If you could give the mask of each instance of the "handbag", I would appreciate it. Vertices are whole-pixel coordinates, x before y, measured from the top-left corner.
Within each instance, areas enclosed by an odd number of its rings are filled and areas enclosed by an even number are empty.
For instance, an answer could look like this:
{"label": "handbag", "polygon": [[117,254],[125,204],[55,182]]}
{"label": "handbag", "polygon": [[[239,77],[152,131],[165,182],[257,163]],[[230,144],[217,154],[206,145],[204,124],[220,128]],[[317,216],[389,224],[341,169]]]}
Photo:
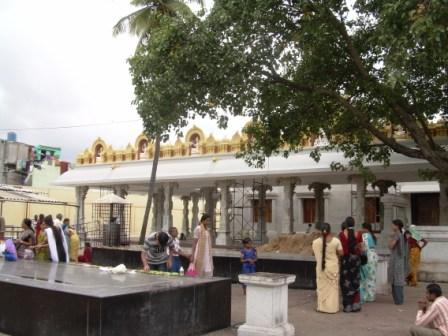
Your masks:
{"label": "handbag", "polygon": [[186,276],[192,277],[196,277],[197,275],[197,274],[194,263],[190,263],[186,272],[185,273]]}

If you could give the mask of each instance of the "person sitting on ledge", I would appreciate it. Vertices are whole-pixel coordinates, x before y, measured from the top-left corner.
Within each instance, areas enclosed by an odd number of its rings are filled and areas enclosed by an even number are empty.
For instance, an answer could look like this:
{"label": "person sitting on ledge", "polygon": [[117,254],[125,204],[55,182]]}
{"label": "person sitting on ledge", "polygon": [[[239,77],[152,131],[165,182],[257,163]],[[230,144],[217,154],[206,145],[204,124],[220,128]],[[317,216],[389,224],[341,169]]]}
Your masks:
{"label": "person sitting on ledge", "polygon": [[419,309],[415,322],[415,326],[411,328],[410,332],[411,336],[448,336],[448,299],[443,296],[441,288],[438,284],[429,284],[426,288],[426,298],[418,301]]}
{"label": "person sitting on ledge", "polygon": [[[151,270],[167,272],[166,271],[171,268],[172,264],[172,256],[174,248],[173,238],[166,232],[161,231],[150,234],[144,243],[143,249],[141,253],[141,258],[144,270],[147,271]],[[169,248],[170,254],[167,253],[167,246]]]}

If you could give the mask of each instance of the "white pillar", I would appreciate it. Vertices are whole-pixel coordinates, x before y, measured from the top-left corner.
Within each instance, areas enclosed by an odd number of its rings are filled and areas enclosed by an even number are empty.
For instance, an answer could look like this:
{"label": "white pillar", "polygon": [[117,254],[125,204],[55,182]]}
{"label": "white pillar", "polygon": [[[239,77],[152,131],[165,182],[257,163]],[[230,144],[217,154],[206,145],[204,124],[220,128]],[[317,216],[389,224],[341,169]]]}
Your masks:
{"label": "white pillar", "polygon": [[199,201],[200,195],[197,193],[193,193],[191,194],[192,202],[192,217],[191,228],[191,232],[193,232],[199,222]]}
{"label": "white pillar", "polygon": [[205,187],[207,188],[203,188],[203,194],[205,199],[204,212],[210,216],[212,223],[211,222],[211,227],[210,229],[212,242],[214,242],[216,238],[216,208],[217,198],[215,198],[216,191],[216,187]]}
{"label": "white pillar", "polygon": [[[307,229],[304,227],[303,216],[304,218],[303,209],[303,198],[299,197],[297,200],[297,227],[298,227],[300,231],[304,231]],[[297,228],[296,231],[298,231]]]}
{"label": "white pillar", "polygon": [[238,336],[291,336],[295,334],[294,326],[288,322],[288,284],[294,283],[296,275],[268,273],[253,273],[251,274],[243,274],[239,275],[239,281],[247,286],[246,307],[246,323],[242,325],[238,328]]}
{"label": "white pillar", "polygon": [[163,224],[163,225],[162,229],[168,233],[168,229],[172,226],[172,202],[173,184],[169,183],[165,183],[163,189],[164,187],[164,197],[165,195],[164,203]]}
{"label": "white pillar", "polygon": [[160,187],[157,193],[158,201],[157,219],[156,223],[156,227],[155,231],[159,231],[162,230],[163,226],[164,205],[164,199],[165,199],[164,195],[164,191],[163,187]]}
{"label": "white pillar", "polygon": [[150,233],[152,233],[158,230],[157,221],[158,223],[159,212],[160,204],[159,206],[160,197],[158,193],[157,192],[153,194],[152,209],[152,214],[153,216],[150,231]]}
{"label": "white pillar", "polygon": [[187,236],[189,236],[190,233],[189,228],[189,205],[190,197],[188,196],[184,196],[180,199],[183,201],[183,216],[181,232],[185,234]]}
{"label": "white pillar", "polygon": [[351,177],[352,183],[356,183],[356,199],[354,213],[355,222],[358,228],[365,222],[365,203],[366,187],[366,183],[365,179],[361,176],[360,175],[356,175]]}
{"label": "white pillar", "polygon": [[229,213],[229,209],[231,202],[231,196],[229,190],[230,182],[226,181],[218,183],[218,187],[221,189],[220,202],[221,211],[220,222],[220,227],[218,233],[217,232],[216,244],[221,245],[231,245],[230,222]]}
{"label": "white pillar", "polygon": [[85,232],[84,224],[86,223],[85,216],[85,200],[89,187],[85,186],[79,186],[81,187],[76,187],[75,192],[76,190],[76,200],[78,208],[77,214],[77,218],[76,229],[78,233],[82,234],[86,233]]}
{"label": "white pillar", "polygon": [[295,231],[294,224],[294,202],[293,202],[296,183],[295,179],[291,178],[287,179],[280,179],[279,184],[283,186],[282,216],[280,233],[287,234],[291,233]]}

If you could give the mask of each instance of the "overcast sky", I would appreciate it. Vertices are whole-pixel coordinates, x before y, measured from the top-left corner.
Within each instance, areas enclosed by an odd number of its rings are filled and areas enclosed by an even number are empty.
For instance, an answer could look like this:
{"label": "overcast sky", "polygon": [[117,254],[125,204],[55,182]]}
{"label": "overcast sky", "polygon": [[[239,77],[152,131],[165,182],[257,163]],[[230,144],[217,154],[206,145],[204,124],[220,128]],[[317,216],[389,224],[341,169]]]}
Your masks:
{"label": "overcast sky", "polygon": [[[76,155],[89,146],[99,136],[115,147],[125,147],[129,141],[133,143],[142,130],[141,123],[133,105],[133,89],[126,61],[133,53],[138,40],[126,34],[116,37],[112,37],[112,26],[123,16],[135,10],[128,0],[0,0],[0,138],[6,138],[6,129],[36,128],[108,123],[100,126],[52,130],[17,130],[18,141],[35,145],[39,144],[62,147],[62,159],[73,161]],[[219,131],[214,122],[198,120],[194,123],[219,137],[229,136],[242,126],[241,120],[233,120],[226,131]],[[109,124],[117,121],[131,121],[126,123]]]}

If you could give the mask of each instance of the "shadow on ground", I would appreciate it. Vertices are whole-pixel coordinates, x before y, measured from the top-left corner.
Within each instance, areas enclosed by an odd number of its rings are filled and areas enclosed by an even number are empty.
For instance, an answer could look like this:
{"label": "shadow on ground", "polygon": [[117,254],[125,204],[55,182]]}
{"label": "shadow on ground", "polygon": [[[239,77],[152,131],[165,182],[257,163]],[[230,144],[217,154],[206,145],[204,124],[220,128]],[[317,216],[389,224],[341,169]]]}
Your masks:
{"label": "shadow on ground", "polygon": [[[401,306],[394,305],[391,296],[378,296],[376,302],[365,304],[361,312],[353,313],[322,314],[315,311],[315,291],[294,289],[289,289],[289,322],[295,326],[297,336],[325,336],[329,335],[336,336],[385,336],[404,336],[409,335],[408,330],[413,325],[417,310],[417,300],[424,296],[426,284],[420,283],[417,288],[405,288],[405,304]],[[237,334],[237,327],[245,321],[245,298],[242,294],[241,285],[232,285],[232,327],[207,334],[207,336],[229,336]],[[442,285],[444,295],[448,294],[448,285]]]}

